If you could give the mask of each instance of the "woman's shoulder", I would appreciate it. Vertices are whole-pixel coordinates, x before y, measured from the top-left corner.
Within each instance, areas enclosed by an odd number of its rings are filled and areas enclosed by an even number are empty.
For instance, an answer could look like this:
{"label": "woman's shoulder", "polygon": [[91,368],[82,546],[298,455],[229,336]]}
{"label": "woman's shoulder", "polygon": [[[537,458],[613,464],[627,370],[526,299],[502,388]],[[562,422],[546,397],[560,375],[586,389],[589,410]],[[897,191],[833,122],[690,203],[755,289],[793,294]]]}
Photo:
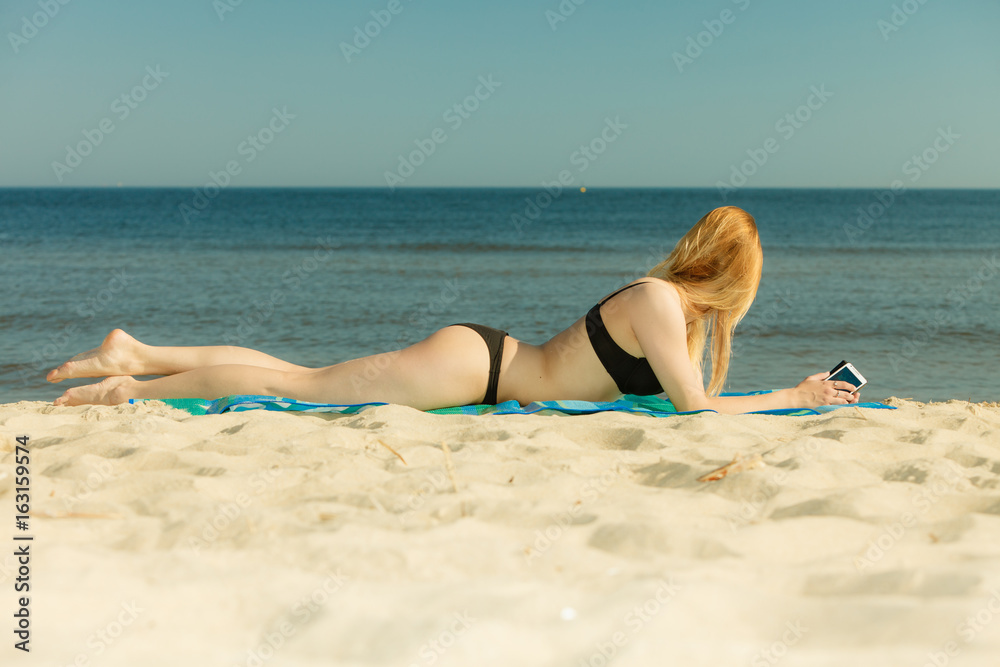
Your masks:
{"label": "woman's shoulder", "polygon": [[613,311],[623,306],[630,311],[636,308],[640,311],[648,310],[648,306],[652,304],[669,304],[669,307],[682,307],[682,299],[676,285],[663,279],[649,276],[643,276],[623,286],[600,301],[600,305],[610,302],[609,309]]}
{"label": "woman's shoulder", "polygon": [[679,302],[680,300],[680,294],[676,285],[664,279],[651,276],[643,276],[630,283],[628,287],[636,286],[636,289],[629,290],[638,293],[642,293],[661,298],[659,295],[665,295]]}

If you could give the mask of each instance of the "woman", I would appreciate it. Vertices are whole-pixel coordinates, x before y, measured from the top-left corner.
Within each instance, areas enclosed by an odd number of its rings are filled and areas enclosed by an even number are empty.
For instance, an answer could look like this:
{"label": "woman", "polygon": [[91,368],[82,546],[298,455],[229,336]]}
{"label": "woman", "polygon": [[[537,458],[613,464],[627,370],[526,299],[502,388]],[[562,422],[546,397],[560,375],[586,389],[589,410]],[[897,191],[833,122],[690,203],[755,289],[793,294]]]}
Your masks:
{"label": "woman", "polygon": [[[818,372],[792,388],[754,396],[718,397],[726,378],[734,327],[746,314],[756,294],[762,270],[762,252],[754,218],[737,207],[721,207],[707,214],[681,239],[668,257],[644,276],[606,297],[567,329],[540,346],[525,343],[497,329],[469,323],[448,325],[405,349],[352,360],[317,369],[295,365],[251,349],[229,346],[189,347],[156,347],[142,344],[120,329],[113,330],[98,348],[75,357],[47,374],[52,383],[69,378],[110,376],[99,383],[68,389],[54,405],[117,404],[132,398],[214,398],[235,394],[272,395],[314,402],[346,404],[387,401],[424,410],[465,404],[568,399],[609,402],[624,393],[648,395],[664,391],[679,411],[709,409],[724,413],[855,403],[859,399],[850,383],[822,381],[827,374]],[[707,393],[703,384],[702,363],[710,341],[712,373]],[[136,381],[131,375],[164,375],[156,380]]]}

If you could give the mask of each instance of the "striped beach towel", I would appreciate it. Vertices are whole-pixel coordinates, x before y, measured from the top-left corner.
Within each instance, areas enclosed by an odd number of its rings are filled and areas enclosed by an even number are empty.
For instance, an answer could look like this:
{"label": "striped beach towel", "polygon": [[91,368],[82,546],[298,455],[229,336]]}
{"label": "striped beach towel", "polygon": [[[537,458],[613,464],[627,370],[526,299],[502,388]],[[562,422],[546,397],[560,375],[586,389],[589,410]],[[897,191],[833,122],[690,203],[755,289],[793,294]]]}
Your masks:
{"label": "striped beach towel", "polygon": [[[716,412],[711,410],[702,410],[679,412],[668,399],[655,396],[642,396],[627,394],[618,400],[611,402],[593,402],[573,400],[538,401],[523,406],[513,400],[494,405],[468,405],[442,408],[425,411],[434,414],[492,415],[541,413],[586,414],[609,411],[645,414],[655,417],[666,417],[704,412]],[[331,404],[310,402],[274,396],[252,395],[233,395],[212,400],[193,398],[161,399],[130,399],[128,403],[136,403],[147,400],[158,400],[194,415],[203,415],[259,409],[277,411],[321,412],[352,414],[372,406],[387,404],[380,402],[353,404]],[[850,406],[846,404],[813,408],[795,408],[757,411],[744,414],[789,415],[815,415]],[[880,409],[896,409],[879,402],[854,403],[853,407]],[[763,390],[747,393],[722,393],[721,396],[743,396],[768,393],[774,390]]]}

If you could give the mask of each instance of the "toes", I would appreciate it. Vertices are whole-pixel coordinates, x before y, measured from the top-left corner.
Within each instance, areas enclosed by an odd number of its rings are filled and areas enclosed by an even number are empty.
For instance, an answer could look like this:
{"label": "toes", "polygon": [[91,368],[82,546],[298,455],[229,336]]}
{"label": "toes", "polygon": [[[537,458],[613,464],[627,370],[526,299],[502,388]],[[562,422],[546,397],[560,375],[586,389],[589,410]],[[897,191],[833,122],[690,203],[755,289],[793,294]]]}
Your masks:
{"label": "toes", "polygon": [[52,382],[57,382],[66,379],[84,377],[94,377],[105,374],[104,372],[106,364],[101,360],[96,357],[96,353],[92,352],[78,354],[49,372],[47,379]]}
{"label": "toes", "polygon": [[121,380],[109,378],[98,383],[67,389],[63,394],[53,401],[53,406],[100,405],[113,405],[127,401],[123,387],[131,378]]}
{"label": "toes", "polygon": [[92,395],[86,390],[89,386],[77,387],[67,390],[58,400],[58,405],[67,406],[75,406],[91,404],[95,404]]}

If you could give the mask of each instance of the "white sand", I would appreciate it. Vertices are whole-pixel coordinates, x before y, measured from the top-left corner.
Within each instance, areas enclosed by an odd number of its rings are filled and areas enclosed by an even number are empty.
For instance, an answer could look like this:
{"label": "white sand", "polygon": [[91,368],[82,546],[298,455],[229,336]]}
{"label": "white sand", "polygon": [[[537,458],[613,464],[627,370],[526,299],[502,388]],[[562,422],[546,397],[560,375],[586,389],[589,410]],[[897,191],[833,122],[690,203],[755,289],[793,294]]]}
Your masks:
{"label": "white sand", "polygon": [[[996,665],[1000,659],[1000,408],[957,401],[928,404],[892,399],[895,411],[848,408],[813,417],[698,415],[661,419],[629,414],[498,416],[440,416],[384,405],[346,416],[258,412],[195,417],[159,404],[57,408],[41,401],[0,405],[0,472],[2,665],[290,665],[594,665],[650,665],[960,665]],[[25,434],[32,443],[32,654],[13,650],[13,436]],[[708,483],[696,480],[742,453],[761,453],[767,465]],[[441,442],[448,444],[455,474],[450,476]]]}

